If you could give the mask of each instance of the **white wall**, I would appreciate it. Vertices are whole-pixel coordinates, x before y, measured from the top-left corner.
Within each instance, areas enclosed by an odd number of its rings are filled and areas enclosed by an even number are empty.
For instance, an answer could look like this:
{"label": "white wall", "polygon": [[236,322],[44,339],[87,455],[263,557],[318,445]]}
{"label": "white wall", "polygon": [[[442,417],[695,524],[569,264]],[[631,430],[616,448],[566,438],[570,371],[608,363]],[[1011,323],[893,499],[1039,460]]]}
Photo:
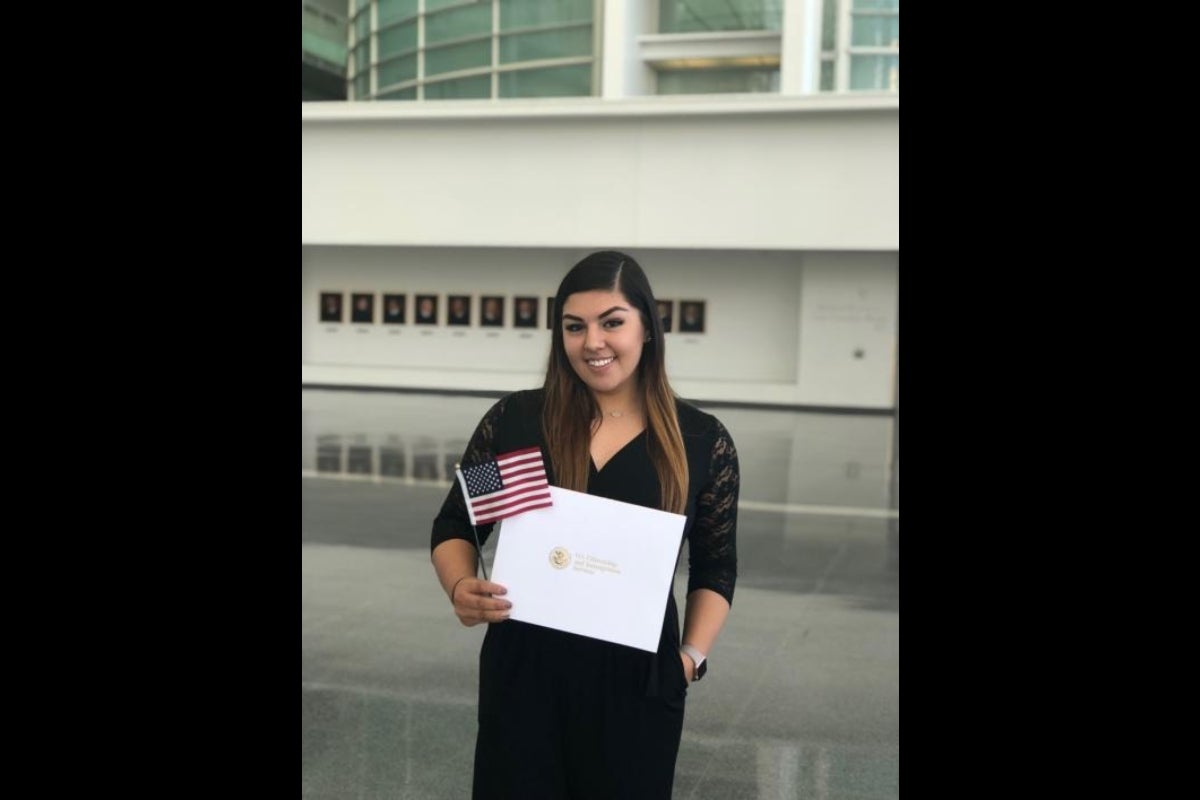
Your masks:
{"label": "white wall", "polygon": [[629,248],[898,251],[898,97],[865,95],[798,98],[735,95],[706,97],[577,98],[431,103],[305,104],[302,113],[302,241],[306,244],[526,247],[589,247],[598,242]]}
{"label": "white wall", "polygon": [[899,243],[898,96],[857,94],[796,97],[753,95],[424,102],[318,103],[302,104],[303,383],[507,392],[541,384],[550,339],[544,327],[529,331],[319,324],[316,306],[320,291],[408,293],[463,294],[483,294],[552,296],[565,270],[586,253],[603,247],[627,250],[644,264],[657,295],[673,300],[706,299],[708,331],[702,335],[670,334],[667,369],[678,393],[699,400],[877,409],[893,407]]}
{"label": "white wall", "polygon": [[801,286],[801,305],[799,319],[799,357],[798,402],[804,405],[842,405],[847,398],[855,398],[854,404],[871,407],[890,407],[894,405],[894,371],[897,359],[898,254],[815,253],[806,255]]}
{"label": "white wall", "polygon": [[[896,257],[893,253],[809,254],[773,251],[692,251],[673,249],[625,248],[645,267],[657,296],[677,301],[691,299],[707,301],[705,334],[670,333],[667,340],[668,375],[679,394],[693,399],[882,409],[891,407],[891,365],[885,361],[895,337]],[[473,295],[476,316],[481,294],[537,295],[544,304],[570,266],[593,248],[514,248],[337,247],[309,245],[303,248],[302,311],[302,383],[319,384],[508,391],[541,385],[551,336],[543,326],[535,330],[366,325],[319,323],[318,302],[321,291],[375,292],[377,318],[382,293],[406,293],[411,307],[415,293],[443,295],[458,293]],[[863,322],[848,324],[843,306],[854,301]]]}

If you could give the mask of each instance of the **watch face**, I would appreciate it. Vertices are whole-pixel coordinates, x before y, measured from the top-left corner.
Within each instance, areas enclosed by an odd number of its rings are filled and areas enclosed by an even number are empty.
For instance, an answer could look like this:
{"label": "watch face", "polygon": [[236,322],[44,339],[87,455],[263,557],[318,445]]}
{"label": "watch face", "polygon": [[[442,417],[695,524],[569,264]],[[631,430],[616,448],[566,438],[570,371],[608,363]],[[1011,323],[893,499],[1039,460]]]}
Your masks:
{"label": "watch face", "polygon": [[695,680],[698,680],[705,676],[707,669],[707,659],[704,659],[696,669],[695,674]]}

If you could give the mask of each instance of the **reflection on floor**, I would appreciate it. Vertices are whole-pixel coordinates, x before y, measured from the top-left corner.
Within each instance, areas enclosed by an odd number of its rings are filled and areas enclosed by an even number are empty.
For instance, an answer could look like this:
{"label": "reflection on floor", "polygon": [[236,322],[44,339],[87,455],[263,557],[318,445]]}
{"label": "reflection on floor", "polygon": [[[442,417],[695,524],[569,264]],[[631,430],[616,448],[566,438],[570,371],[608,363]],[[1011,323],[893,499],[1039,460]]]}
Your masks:
{"label": "reflection on floor", "polygon": [[[743,504],[739,514],[739,578],[732,614],[712,655],[709,676],[690,690],[675,787],[677,798],[898,798],[898,464],[894,418],[709,408],[727,425],[739,449]],[[479,643],[484,630],[459,626],[433,575],[428,553],[429,525],[449,486],[453,465],[492,398],[310,390],[303,392],[302,640],[303,796],[307,798],[462,798],[470,796]],[[682,601],[686,577],[682,570],[676,581],[676,599]]]}

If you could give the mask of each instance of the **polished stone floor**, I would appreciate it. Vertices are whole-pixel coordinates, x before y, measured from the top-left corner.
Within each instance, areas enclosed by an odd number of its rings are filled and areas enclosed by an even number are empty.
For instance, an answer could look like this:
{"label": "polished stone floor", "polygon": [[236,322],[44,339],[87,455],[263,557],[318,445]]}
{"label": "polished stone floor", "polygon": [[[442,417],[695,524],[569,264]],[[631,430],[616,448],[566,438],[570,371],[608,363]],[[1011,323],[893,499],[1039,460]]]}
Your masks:
{"label": "polished stone floor", "polygon": [[[738,447],[742,479],[738,534],[739,576],[732,612],[711,657],[710,674],[690,689],[673,796],[698,800],[754,798],[881,799],[899,796],[898,436],[895,417],[708,408],[726,424]],[[450,483],[449,472],[481,415],[495,401],[477,397],[310,389],[302,391],[302,796],[306,798],[466,798],[470,797],[478,654],[484,629],[460,626],[435,578],[429,559],[429,525]],[[676,600],[683,601],[684,574],[676,578]]]}

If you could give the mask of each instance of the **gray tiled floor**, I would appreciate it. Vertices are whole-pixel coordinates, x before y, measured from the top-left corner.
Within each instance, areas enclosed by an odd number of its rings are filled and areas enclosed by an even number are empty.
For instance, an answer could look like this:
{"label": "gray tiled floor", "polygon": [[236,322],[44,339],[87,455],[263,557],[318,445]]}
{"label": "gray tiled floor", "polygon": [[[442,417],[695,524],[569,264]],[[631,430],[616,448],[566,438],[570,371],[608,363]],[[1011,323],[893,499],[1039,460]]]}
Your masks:
{"label": "gray tiled floor", "polygon": [[[893,418],[714,408],[736,440],[742,469],[742,506],[739,516],[739,580],[732,612],[713,654],[710,676],[691,688],[677,770],[675,797],[720,800],[743,798],[896,798],[899,793],[898,475]],[[464,798],[470,795],[478,650],[484,629],[459,626],[433,575],[428,552],[429,524],[448,487],[446,461],[453,462],[491,398],[308,390],[303,392],[302,640],[303,796],[309,798]],[[677,600],[682,600],[682,573],[676,583]]]}

